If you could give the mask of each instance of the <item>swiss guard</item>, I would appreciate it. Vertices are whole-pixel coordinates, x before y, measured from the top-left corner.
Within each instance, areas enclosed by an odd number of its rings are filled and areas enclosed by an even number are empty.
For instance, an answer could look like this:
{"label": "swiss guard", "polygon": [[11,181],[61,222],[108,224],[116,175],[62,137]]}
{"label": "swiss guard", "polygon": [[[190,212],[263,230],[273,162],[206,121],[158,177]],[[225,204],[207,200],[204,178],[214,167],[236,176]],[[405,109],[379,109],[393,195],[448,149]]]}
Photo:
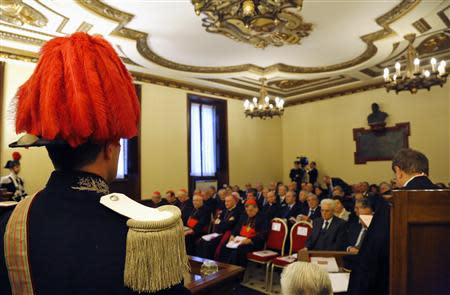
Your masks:
{"label": "swiss guard", "polygon": [[24,186],[24,181],[19,176],[21,168],[20,160],[22,155],[18,152],[14,152],[12,155],[13,160],[8,160],[4,167],[6,169],[10,170],[10,174],[6,176],[0,178],[0,187],[5,189],[13,201],[19,201],[28,195],[26,194]]}
{"label": "swiss guard", "polygon": [[110,44],[100,36],[91,36],[85,33],[76,33],[70,36],[55,38],[44,45],[35,71],[26,83],[19,88],[16,97],[16,132],[26,134],[9,147],[45,147],[55,168],[43,190],[19,202],[14,210],[0,217],[0,294],[31,295],[93,294],[97,295],[154,294],[191,294],[183,285],[183,274],[189,271],[189,264],[184,246],[184,236],[180,210],[174,206],[163,206],[157,209],[147,208],[120,194],[111,194],[108,184],[116,178],[121,138],[131,138],[137,135],[140,112],[140,108],[130,75]]}

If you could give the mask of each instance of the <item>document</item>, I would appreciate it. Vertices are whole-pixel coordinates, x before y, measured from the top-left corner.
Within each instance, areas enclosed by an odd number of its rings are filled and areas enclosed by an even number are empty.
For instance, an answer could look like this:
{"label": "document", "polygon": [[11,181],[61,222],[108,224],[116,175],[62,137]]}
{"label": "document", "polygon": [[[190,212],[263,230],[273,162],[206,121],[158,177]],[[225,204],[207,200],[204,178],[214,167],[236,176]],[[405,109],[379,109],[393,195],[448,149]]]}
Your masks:
{"label": "document", "polygon": [[281,223],[275,222],[273,222],[272,225],[272,229],[273,231],[277,231],[277,232],[281,230]]}
{"label": "document", "polygon": [[331,281],[332,287],[334,293],[345,292],[347,292],[349,281],[350,273],[330,273],[329,276]]}
{"label": "document", "polygon": [[261,251],[257,251],[252,253],[256,256],[262,257],[266,257],[271,256],[278,255],[278,253],[274,251],[268,250],[263,250]]}
{"label": "document", "polygon": [[339,272],[339,269],[335,258],[333,257],[310,257],[311,263],[317,264],[325,270],[330,273],[335,273]]}
{"label": "document", "polygon": [[279,257],[278,260],[284,261],[289,263],[293,263],[293,262],[297,261],[297,253],[294,254],[289,256],[287,256]]}
{"label": "document", "polygon": [[302,236],[307,236],[308,232],[308,229],[305,227],[299,226],[297,229],[297,235]]}
{"label": "document", "polygon": [[223,234],[216,233],[212,233],[210,234],[204,235],[203,234],[202,239],[206,241],[210,241],[222,235]]}
{"label": "document", "polygon": [[363,224],[368,228],[370,226],[373,216],[374,215],[360,215],[359,217]]}
{"label": "document", "polygon": [[238,247],[241,243],[242,241],[246,239],[246,237],[241,236],[237,236],[232,240],[234,241],[229,241],[226,245],[227,248],[234,249],[238,248]]}

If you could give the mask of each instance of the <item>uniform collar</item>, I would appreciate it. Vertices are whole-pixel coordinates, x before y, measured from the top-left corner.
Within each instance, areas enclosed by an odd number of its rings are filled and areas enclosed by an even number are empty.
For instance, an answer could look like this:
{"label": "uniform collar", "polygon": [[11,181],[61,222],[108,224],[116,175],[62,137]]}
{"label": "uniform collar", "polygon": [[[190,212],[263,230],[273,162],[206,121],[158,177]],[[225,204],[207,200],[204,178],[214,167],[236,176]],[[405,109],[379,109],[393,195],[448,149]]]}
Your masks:
{"label": "uniform collar", "polygon": [[408,184],[409,183],[414,179],[421,176],[425,176],[425,174],[423,173],[419,174],[413,176],[408,180],[404,183],[403,187],[406,187]]}
{"label": "uniform collar", "polygon": [[86,172],[78,171],[63,171],[57,170],[52,173],[45,189],[60,191],[75,191],[89,193],[93,193],[101,195],[105,195],[110,193],[108,184],[106,182],[101,176],[94,174]]}

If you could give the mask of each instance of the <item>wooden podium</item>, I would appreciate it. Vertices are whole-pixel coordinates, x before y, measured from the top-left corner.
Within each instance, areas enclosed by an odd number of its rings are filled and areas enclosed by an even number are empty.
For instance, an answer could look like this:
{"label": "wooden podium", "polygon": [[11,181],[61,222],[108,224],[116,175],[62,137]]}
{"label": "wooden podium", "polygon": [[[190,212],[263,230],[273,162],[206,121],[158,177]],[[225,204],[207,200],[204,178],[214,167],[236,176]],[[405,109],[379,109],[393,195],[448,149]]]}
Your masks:
{"label": "wooden podium", "polygon": [[395,191],[390,201],[392,203],[390,237],[390,281],[389,291],[391,295],[449,294],[450,264],[450,190],[425,190],[423,191]]}

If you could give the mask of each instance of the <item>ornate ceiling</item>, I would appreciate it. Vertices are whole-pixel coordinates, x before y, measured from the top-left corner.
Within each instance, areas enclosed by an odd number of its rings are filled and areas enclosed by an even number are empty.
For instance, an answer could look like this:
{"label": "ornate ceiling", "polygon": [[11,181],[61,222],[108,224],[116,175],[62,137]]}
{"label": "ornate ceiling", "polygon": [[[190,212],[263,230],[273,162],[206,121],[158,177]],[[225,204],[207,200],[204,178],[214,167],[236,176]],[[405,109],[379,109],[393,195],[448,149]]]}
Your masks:
{"label": "ornate ceiling", "polygon": [[260,48],[219,35],[206,32],[202,24],[202,18],[195,15],[191,1],[77,0],[42,0],[36,1],[2,0],[0,6],[0,57],[4,59],[17,59],[34,62],[43,43],[55,36],[62,36],[78,31],[101,34],[112,43],[137,80],[235,98],[242,98],[255,95],[259,92],[259,78],[267,77],[269,93],[285,97],[288,106],[356,91],[362,91],[382,85],[381,73],[385,66],[392,66],[396,60],[401,59],[407,45],[402,36],[412,33],[418,34],[414,44],[423,58],[433,57],[450,60],[450,1],[338,1],[304,1],[301,13],[304,21],[312,24],[311,32],[296,45]]}

